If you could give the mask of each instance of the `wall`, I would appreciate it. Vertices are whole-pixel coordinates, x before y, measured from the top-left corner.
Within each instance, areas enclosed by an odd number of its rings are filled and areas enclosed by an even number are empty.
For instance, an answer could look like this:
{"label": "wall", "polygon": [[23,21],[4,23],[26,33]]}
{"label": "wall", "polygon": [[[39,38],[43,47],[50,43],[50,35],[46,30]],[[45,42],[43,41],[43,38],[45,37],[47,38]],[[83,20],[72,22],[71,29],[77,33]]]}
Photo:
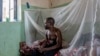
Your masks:
{"label": "wall", "polygon": [[71,2],[73,0],[51,0],[52,4],[52,7],[57,7],[65,5]]}
{"label": "wall", "polygon": [[[12,22],[13,23],[9,22],[0,22],[0,56],[19,56],[19,43],[21,40],[21,22],[14,22],[16,23]],[[18,2],[18,20],[21,21],[21,0],[17,0]]]}
{"label": "wall", "polygon": [[12,23],[7,22],[5,23],[0,23],[0,56],[19,56],[19,48],[20,36],[20,32],[21,34],[20,30],[22,30],[20,28],[21,24],[20,26],[21,23],[20,22]]}
{"label": "wall", "polygon": [[[26,1],[27,2],[32,6],[44,8],[47,8],[56,7],[67,4],[73,0],[21,0],[21,4],[24,5],[26,5]],[[51,5],[52,5],[52,6],[51,7]]]}
{"label": "wall", "polygon": [[26,2],[29,2],[30,5],[33,6],[45,8],[49,8],[49,1],[47,0],[21,0],[22,4],[22,5],[26,5]]}
{"label": "wall", "polygon": [[51,7],[51,3],[52,3],[52,7],[55,7],[63,5],[68,3],[72,1],[73,0],[21,0],[21,4],[24,5],[26,5],[26,2],[30,2],[28,3],[32,6],[44,8],[50,8]]}

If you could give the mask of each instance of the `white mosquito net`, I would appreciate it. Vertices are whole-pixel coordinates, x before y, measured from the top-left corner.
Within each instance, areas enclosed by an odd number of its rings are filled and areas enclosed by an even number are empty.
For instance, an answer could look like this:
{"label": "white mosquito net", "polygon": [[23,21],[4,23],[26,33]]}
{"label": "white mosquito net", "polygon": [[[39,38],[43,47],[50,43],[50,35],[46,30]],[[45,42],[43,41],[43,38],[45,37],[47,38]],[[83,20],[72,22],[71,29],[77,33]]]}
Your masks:
{"label": "white mosquito net", "polygon": [[53,17],[55,20],[56,21],[55,26],[56,27],[60,29],[62,33],[63,39],[65,41],[69,43],[69,48],[66,48],[64,53],[66,53],[65,56],[83,56],[81,55],[86,56],[100,56],[100,28],[100,0],[73,0],[69,5],[57,8],[47,9],[38,9],[26,10],[25,13],[25,28],[26,40],[26,44],[27,42],[28,46],[31,46],[32,45],[32,41],[33,42],[36,40],[45,38],[45,34],[46,30],[44,28],[45,19],[48,17]]}

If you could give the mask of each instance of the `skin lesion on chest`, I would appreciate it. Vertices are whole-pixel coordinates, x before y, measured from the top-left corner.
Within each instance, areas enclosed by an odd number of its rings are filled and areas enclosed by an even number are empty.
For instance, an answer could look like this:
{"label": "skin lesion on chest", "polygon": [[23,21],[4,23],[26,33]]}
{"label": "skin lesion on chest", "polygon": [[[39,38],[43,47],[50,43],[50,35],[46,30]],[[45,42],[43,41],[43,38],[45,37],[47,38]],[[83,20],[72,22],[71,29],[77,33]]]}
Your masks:
{"label": "skin lesion on chest", "polygon": [[49,39],[56,39],[57,37],[58,36],[54,33],[56,32],[51,32],[49,35]]}
{"label": "skin lesion on chest", "polygon": [[50,34],[48,40],[49,43],[47,44],[51,44],[56,43],[56,38],[57,38],[55,34]]}

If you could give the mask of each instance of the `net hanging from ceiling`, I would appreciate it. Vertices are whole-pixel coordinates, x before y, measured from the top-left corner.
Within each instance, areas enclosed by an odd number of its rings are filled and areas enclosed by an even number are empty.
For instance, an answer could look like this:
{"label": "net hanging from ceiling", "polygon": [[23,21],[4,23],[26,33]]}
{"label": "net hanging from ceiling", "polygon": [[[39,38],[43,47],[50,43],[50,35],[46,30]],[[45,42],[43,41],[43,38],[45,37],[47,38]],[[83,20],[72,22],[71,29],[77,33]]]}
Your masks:
{"label": "net hanging from ceiling", "polygon": [[47,9],[38,9],[26,10],[25,13],[25,29],[26,39],[26,43],[30,46],[32,45],[32,41],[33,42],[36,40],[45,38],[45,34],[46,30],[44,28],[45,19],[48,17],[52,17],[54,18],[56,22],[55,23],[55,27],[59,28],[61,30],[64,41],[68,42],[70,46],[68,47],[70,48],[67,48],[61,51],[62,54],[66,56],[82,56],[84,53],[84,56],[100,56],[100,50],[99,52],[100,48],[100,0],[73,0],[69,5],[57,8]]}

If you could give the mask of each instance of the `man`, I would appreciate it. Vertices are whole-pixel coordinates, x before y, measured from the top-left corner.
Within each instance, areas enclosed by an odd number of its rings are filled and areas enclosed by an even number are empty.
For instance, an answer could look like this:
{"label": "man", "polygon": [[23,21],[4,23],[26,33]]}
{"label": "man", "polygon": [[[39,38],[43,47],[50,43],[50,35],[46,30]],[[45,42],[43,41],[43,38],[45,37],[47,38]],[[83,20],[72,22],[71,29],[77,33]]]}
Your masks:
{"label": "man", "polygon": [[[45,29],[47,30],[46,34],[46,38],[38,49],[39,51],[39,52],[43,53],[44,56],[54,56],[62,46],[62,37],[61,32],[58,28],[54,27],[55,21],[52,17],[48,17],[46,20],[45,25]],[[34,54],[34,56],[35,56],[35,55]]]}

